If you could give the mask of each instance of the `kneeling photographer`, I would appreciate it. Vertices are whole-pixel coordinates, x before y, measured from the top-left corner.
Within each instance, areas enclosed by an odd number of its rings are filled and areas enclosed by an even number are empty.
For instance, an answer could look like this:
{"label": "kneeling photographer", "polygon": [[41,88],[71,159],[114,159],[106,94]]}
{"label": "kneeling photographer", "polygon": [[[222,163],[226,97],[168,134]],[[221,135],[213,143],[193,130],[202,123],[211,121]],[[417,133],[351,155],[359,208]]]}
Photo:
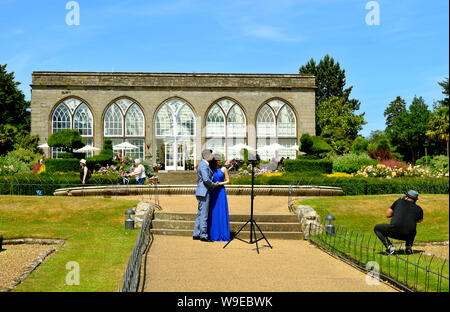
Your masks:
{"label": "kneeling photographer", "polygon": [[395,253],[395,248],[390,241],[388,237],[401,240],[405,240],[406,244],[405,250],[406,254],[412,254],[412,247],[416,234],[416,224],[423,222],[423,211],[421,207],[416,204],[419,194],[416,190],[411,190],[404,194],[407,196],[397,199],[387,211],[387,218],[391,218],[391,224],[379,224],[375,226],[374,231],[377,236],[385,246],[387,255],[391,255]]}

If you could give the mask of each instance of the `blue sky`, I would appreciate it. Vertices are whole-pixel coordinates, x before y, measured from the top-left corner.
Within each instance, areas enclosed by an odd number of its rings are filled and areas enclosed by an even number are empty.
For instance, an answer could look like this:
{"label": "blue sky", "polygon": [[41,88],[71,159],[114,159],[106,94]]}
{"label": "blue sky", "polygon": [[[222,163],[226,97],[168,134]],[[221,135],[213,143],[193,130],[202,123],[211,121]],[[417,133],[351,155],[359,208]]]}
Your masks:
{"label": "blue sky", "polygon": [[410,104],[414,96],[422,96],[431,108],[434,101],[444,98],[437,82],[449,76],[449,2],[445,0],[404,0],[378,1],[380,24],[368,26],[365,18],[372,10],[366,8],[367,0],[208,0],[163,0],[159,1],[129,0],[80,0],[80,25],[69,26],[66,22],[67,9],[65,0],[0,0],[0,64],[8,64],[8,71],[14,71],[27,99],[31,98],[30,85],[32,71],[74,71],[240,73],[298,73],[298,68],[312,58],[317,61],[329,53],[346,70],[347,84],[353,86],[352,96],[360,100],[367,124],[361,134],[368,137],[370,131],[385,128],[384,108],[397,96],[401,96]]}

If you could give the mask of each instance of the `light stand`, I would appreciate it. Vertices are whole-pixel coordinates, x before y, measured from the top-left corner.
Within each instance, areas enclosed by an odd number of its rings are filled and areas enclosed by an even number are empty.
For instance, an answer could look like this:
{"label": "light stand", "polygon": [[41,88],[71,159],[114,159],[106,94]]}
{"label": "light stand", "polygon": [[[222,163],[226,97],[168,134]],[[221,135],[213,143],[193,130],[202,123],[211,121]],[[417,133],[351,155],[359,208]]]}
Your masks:
{"label": "light stand", "polygon": [[[258,160],[259,160],[259,155],[255,156],[249,156],[248,160],[249,160],[252,166],[252,170],[251,199],[251,211],[250,218],[239,230],[230,240],[223,248],[226,248],[230,244],[232,240],[237,239],[248,244],[256,244],[257,253],[259,253],[258,241],[264,239],[271,249],[272,247],[258,225],[254,219],[253,211],[254,205],[254,169]],[[250,222],[250,240],[246,241],[238,237],[238,235]],[[256,237],[256,227],[262,236],[262,237],[258,239]]]}

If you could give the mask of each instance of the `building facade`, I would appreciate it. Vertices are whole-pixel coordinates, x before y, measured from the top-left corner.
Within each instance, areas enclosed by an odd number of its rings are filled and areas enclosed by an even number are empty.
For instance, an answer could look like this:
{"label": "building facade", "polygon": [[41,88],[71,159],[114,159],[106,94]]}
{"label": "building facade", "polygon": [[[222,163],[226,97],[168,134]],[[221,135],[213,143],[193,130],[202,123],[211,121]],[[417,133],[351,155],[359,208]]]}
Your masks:
{"label": "building facade", "polygon": [[[288,147],[299,144],[299,139],[303,133],[315,134],[315,76],[292,74],[194,74],[142,73],[112,73],[34,72],[32,77],[31,128],[32,135],[39,135],[42,143],[46,142],[51,134],[63,129],[78,129],[89,145],[101,148],[105,138],[111,139],[114,145],[127,141],[139,148],[125,152],[129,157],[147,159],[154,163],[159,162],[165,165],[165,170],[184,170],[194,167],[201,159],[201,150],[209,147],[227,159],[242,158],[241,151],[233,147],[242,143],[257,149],[262,159],[271,159],[276,153],[263,147],[275,143]],[[278,157],[296,157],[296,150],[280,149],[277,153]],[[50,149],[46,152],[48,157],[57,157],[58,150]]]}

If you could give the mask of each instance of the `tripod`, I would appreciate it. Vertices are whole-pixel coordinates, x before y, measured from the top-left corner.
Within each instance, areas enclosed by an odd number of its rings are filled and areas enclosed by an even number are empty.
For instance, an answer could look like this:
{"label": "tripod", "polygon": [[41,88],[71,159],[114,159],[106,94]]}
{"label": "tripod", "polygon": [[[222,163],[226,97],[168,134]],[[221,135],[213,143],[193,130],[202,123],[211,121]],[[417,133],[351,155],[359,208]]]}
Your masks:
{"label": "tripod", "polygon": [[[248,244],[256,244],[257,253],[259,253],[258,241],[264,239],[272,250],[272,247],[267,239],[254,219],[253,211],[254,203],[254,169],[256,162],[256,158],[251,160],[249,156],[249,159],[252,165],[252,171],[251,204],[251,213],[250,218],[239,230],[230,240],[223,248],[225,248],[235,239],[237,239]],[[250,240],[246,241],[238,237],[239,233],[250,223]],[[256,234],[256,227],[262,236],[261,238],[257,239]]]}

